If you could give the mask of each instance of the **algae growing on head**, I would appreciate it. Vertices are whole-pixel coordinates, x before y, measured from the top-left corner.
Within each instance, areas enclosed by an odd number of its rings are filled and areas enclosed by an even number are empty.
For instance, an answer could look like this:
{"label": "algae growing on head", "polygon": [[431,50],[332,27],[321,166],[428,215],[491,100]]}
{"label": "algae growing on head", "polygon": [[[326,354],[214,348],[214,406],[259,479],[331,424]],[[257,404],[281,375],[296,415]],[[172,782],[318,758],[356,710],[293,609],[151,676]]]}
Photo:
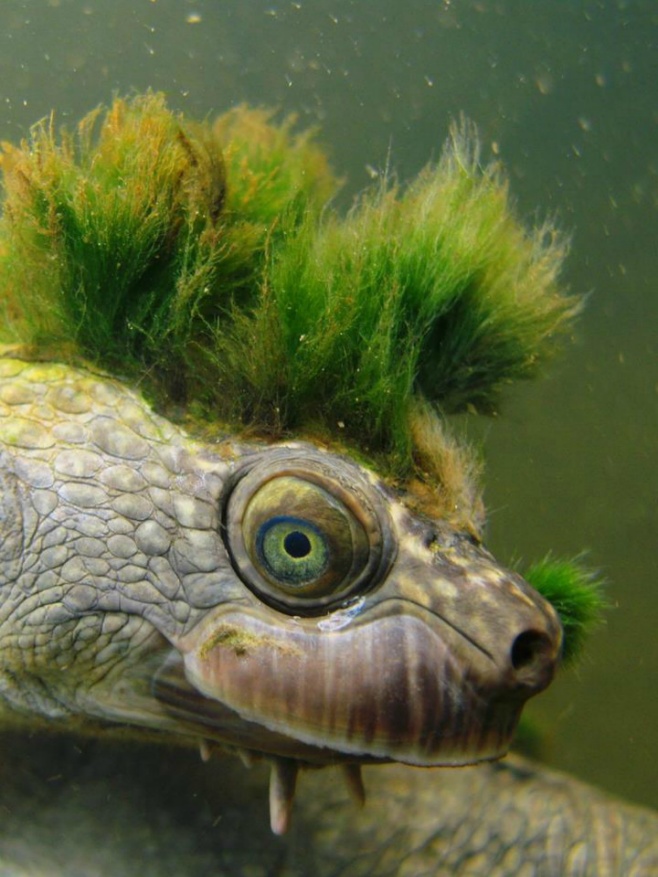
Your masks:
{"label": "algae growing on head", "polygon": [[[536,375],[571,326],[581,300],[564,292],[558,279],[566,242],[549,223],[528,230],[515,215],[504,176],[496,165],[481,165],[475,129],[465,121],[454,126],[441,158],[405,186],[389,178],[363,193],[344,216],[330,204],[338,183],[311,131],[297,133],[292,118],[279,123],[267,111],[237,106],[213,125],[192,123],[167,109],[163,96],[149,93],[88,114],[74,131],[58,133],[52,118],[36,126],[21,148],[3,147],[4,203],[0,231],[0,283],[4,340],[22,346],[22,354],[86,362],[140,385],[162,410],[177,410],[198,428],[218,424],[236,433],[243,429],[271,439],[309,435],[355,454],[411,495],[413,501],[480,536],[482,512],[470,455],[449,434],[445,416],[459,411],[494,409],[507,382]],[[589,614],[560,595],[579,591],[577,576],[550,576],[554,605],[586,622]]]}
{"label": "algae growing on head", "polygon": [[454,129],[441,159],[405,188],[388,181],[363,194],[346,217],[339,215],[328,202],[337,184],[309,133],[294,135],[290,119],[277,127],[266,112],[239,107],[211,125],[193,125],[167,110],[161,95],[146,95],[88,115],[73,133],[56,136],[52,119],[37,126],[21,150],[4,147],[5,194],[2,281],[7,320],[22,343],[50,347],[73,343],[79,355],[111,370],[145,371],[159,391],[170,394],[174,380],[185,404],[197,403],[205,418],[262,424],[279,433],[320,424],[331,434],[340,420],[351,440],[362,447],[393,454],[403,469],[411,460],[410,410],[415,399],[426,399],[446,412],[493,405],[504,382],[535,374],[578,309],[578,300],[562,292],[556,279],[565,249],[561,238],[548,226],[526,231],[513,215],[505,181],[495,167],[480,168],[475,131],[465,123]]}
{"label": "algae growing on head", "polygon": [[603,611],[607,604],[602,592],[602,581],[597,572],[589,569],[578,559],[570,560],[548,556],[524,570],[524,578],[552,604],[559,614],[564,631],[563,661],[567,663],[574,662],[580,656],[589,633],[600,622]]}

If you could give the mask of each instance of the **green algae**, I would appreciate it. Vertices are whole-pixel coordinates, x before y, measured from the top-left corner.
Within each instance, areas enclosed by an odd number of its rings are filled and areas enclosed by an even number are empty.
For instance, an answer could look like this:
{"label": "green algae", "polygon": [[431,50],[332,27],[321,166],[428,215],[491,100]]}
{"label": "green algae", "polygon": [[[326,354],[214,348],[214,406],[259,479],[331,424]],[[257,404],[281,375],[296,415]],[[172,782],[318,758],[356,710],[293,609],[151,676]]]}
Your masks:
{"label": "green algae", "polygon": [[601,621],[606,602],[603,592],[603,582],[596,572],[588,568],[578,559],[558,559],[549,555],[524,571],[524,577],[557,611],[564,631],[563,662],[567,664],[572,663],[581,655],[586,639],[591,632]]}
{"label": "green algae", "polygon": [[[240,106],[211,123],[196,124],[169,110],[162,95],[147,93],[89,113],[73,131],[56,132],[52,117],[37,125],[19,148],[3,144],[3,199],[0,223],[0,340],[20,345],[27,355],[90,363],[140,386],[162,410],[178,409],[202,431],[220,423],[226,430],[248,430],[275,438],[309,433],[338,445],[406,486],[422,507],[479,534],[483,509],[472,479],[477,466],[447,433],[445,415],[466,411],[492,412],[509,381],[536,376],[568,333],[582,301],[561,288],[560,273],[567,243],[549,222],[528,229],[517,219],[501,168],[480,163],[475,129],[466,122],[454,126],[441,157],[405,186],[388,177],[361,195],[343,216],[330,203],[340,185],[311,131],[297,131],[293,117],[276,123],[271,112]],[[565,660],[572,660],[601,611],[602,599],[594,578],[576,563],[546,559],[528,570],[527,578],[558,609],[565,631]]]}
{"label": "green algae", "polygon": [[145,94],[89,114],[73,132],[56,133],[52,118],[36,126],[20,149],[4,146],[4,210],[0,224],[0,291],[5,339],[79,358],[140,382],[158,400],[175,400],[201,420],[253,427],[275,436],[312,429],[332,434],[339,424],[346,441],[387,459],[389,468],[406,474],[414,467],[410,416],[415,400],[425,400],[442,413],[493,409],[506,382],[535,375],[569,327],[580,301],[561,290],[558,277],[565,250],[564,240],[547,224],[528,230],[516,219],[501,170],[480,165],[475,131],[465,123],[455,127],[438,164],[426,167],[406,188],[389,179],[363,194],[344,217],[331,208],[330,199],[339,186],[311,132],[295,133],[293,119],[276,124],[268,112],[238,106],[213,124],[195,124],[168,110],[161,95]]}
{"label": "green algae", "polygon": [[[4,145],[4,200],[0,234],[0,284],[5,338],[44,350],[67,350],[69,354],[130,377],[146,376],[156,395],[181,397],[191,402],[197,388],[192,377],[200,350],[210,363],[212,336],[236,302],[251,301],[261,279],[265,241],[271,235],[272,217],[250,203],[245,191],[226,192],[226,165],[220,142],[210,125],[191,124],[168,110],[161,95],[148,94],[129,101],[115,100],[109,110],[98,110],[85,117],[75,132],[56,135],[52,118],[36,126],[20,149]],[[241,182],[261,193],[261,200],[279,215],[301,200],[309,208],[332,183],[323,155],[308,142],[291,136],[286,123],[278,132],[278,151],[259,162]],[[244,136],[269,135],[273,130],[261,113],[243,109],[242,123],[251,122]],[[282,166],[282,153],[293,167]],[[222,411],[207,411],[214,420]]]}

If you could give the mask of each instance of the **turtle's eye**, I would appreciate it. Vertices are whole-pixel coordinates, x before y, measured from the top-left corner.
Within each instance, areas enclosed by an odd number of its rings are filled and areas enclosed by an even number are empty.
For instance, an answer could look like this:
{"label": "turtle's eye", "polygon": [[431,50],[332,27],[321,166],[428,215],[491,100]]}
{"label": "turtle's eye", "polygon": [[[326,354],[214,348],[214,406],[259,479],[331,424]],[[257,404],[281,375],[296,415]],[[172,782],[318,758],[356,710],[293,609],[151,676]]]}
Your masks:
{"label": "turtle's eye", "polygon": [[260,472],[251,472],[240,482],[229,499],[227,532],[230,550],[237,570],[245,582],[267,601],[288,608],[309,611],[341,599],[359,587],[369,583],[381,557],[381,533],[375,516],[360,508],[341,486],[314,470],[304,473],[287,470],[275,475],[268,471],[266,478],[258,477]]}
{"label": "turtle's eye", "polygon": [[295,476],[287,475],[269,480],[256,491],[247,505],[242,523],[242,534],[246,550],[257,571],[276,590],[296,597],[325,597],[341,589],[347,576],[362,570],[368,559],[368,540],[363,528],[341,501],[317,484]]}
{"label": "turtle's eye", "polygon": [[259,528],[256,540],[258,558],[269,575],[283,586],[289,588],[293,593],[302,591],[308,584],[313,582],[326,572],[330,555],[327,540],[321,530],[309,521],[294,517],[284,515],[272,517]]}

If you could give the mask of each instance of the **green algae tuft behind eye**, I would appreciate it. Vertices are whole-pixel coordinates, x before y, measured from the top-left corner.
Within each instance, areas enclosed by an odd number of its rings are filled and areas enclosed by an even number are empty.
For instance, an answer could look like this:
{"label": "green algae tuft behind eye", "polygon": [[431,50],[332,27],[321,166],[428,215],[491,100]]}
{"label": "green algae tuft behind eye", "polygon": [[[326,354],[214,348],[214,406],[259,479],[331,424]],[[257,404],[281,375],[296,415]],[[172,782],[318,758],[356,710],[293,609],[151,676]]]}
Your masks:
{"label": "green algae tuft behind eye", "polygon": [[606,601],[603,595],[603,582],[596,572],[588,569],[577,559],[572,560],[558,559],[549,555],[524,571],[524,578],[554,607],[560,618],[564,633],[562,658],[566,665],[577,660],[591,631],[601,622],[603,611],[606,607]]}
{"label": "green algae tuft behind eye", "polygon": [[558,279],[567,243],[549,223],[526,229],[516,215],[500,168],[481,164],[475,127],[465,122],[454,125],[441,157],[404,188],[388,178],[366,191],[344,217],[330,203],[338,184],[310,131],[295,133],[291,118],[275,124],[271,113],[238,106],[212,125],[192,123],[168,109],[162,95],[148,93],[90,113],[73,132],[56,133],[52,123],[38,125],[21,149],[6,147],[2,161],[6,205],[0,224],[0,331],[4,339],[88,362],[139,382],[162,409],[177,405],[201,425],[221,423],[237,431],[248,423],[276,438],[309,430],[331,436],[340,422],[342,436],[397,478],[413,477],[416,463],[413,406],[421,399],[445,413],[492,409],[509,380],[534,376],[570,329],[581,300],[564,292]]}

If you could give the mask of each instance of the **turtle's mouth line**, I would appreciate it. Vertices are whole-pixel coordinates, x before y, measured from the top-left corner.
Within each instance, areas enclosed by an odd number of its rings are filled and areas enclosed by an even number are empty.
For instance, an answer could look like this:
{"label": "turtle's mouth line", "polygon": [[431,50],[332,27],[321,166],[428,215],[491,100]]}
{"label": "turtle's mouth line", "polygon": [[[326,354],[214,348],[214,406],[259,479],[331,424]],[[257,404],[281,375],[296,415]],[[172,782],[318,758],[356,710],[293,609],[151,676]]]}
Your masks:
{"label": "turtle's mouth line", "polygon": [[[431,621],[439,621],[458,635],[466,642],[481,653],[495,665],[496,661],[493,654],[485,647],[474,638],[469,635],[458,625],[450,620],[440,612],[434,609],[424,605],[409,597],[390,597],[381,601],[377,608],[380,609],[391,604],[399,606],[403,606],[407,609],[412,606],[418,613],[422,617],[430,619],[428,627],[432,627]],[[396,613],[381,613],[387,615]]]}
{"label": "turtle's mouth line", "polygon": [[232,745],[315,762],[336,760],[393,761],[419,765],[464,764],[498,757],[506,751],[524,699],[516,696],[506,688],[505,671],[497,666],[490,653],[427,607],[392,598],[368,614],[367,624],[357,618],[339,630],[318,631],[316,620],[285,618],[282,623],[260,614],[224,608],[176,645],[181,655],[158,673],[153,692],[159,701],[184,721],[202,725],[211,737]]}
{"label": "turtle's mouth line", "polygon": [[[117,702],[113,704],[114,721],[118,720],[117,703],[121,705],[121,719],[136,724],[147,724],[197,743],[203,760],[207,761],[215,752],[232,752],[248,764],[263,758],[270,766],[270,815],[272,831],[284,834],[290,823],[298,769],[339,765],[353,798],[362,803],[364,795],[360,766],[391,761],[426,766],[459,766],[498,759],[506,753],[516,724],[517,711],[483,697],[467,677],[455,678],[452,685],[458,697],[465,697],[470,703],[464,714],[446,720],[440,731],[442,738],[437,743],[441,758],[430,757],[429,751],[408,741],[409,728],[400,739],[397,751],[376,751],[358,732],[350,745],[337,735],[323,742],[300,738],[294,727],[279,729],[268,725],[265,719],[251,718],[199,687],[189,673],[185,654],[162,638],[150,659],[135,665],[131,683],[127,680],[116,689]],[[399,628],[399,614],[391,611],[395,601],[391,599],[379,607],[379,617],[385,624],[383,631]],[[227,651],[237,662],[240,657],[231,646],[230,638],[222,644],[221,637],[205,657],[212,662]],[[428,616],[438,617],[425,607],[413,604],[409,617],[414,625],[421,625]],[[427,745],[437,731],[430,723],[425,730]],[[432,692],[420,690],[414,694],[421,704]],[[363,631],[367,626],[354,623],[357,639],[363,639]],[[238,617],[226,611],[220,615],[223,623]],[[490,666],[490,657],[483,654],[481,660]],[[441,667],[436,667],[435,675],[441,679]],[[384,716],[376,721],[395,721]],[[344,666],[342,676],[351,674]],[[245,614],[243,609],[239,616],[244,622]]]}
{"label": "turtle's mouth line", "polygon": [[271,763],[270,802],[272,829],[279,834],[287,829],[299,766],[343,765],[350,788],[361,798],[360,764],[394,761],[419,766],[459,766],[494,760],[507,753],[526,695],[510,683],[503,652],[499,657],[442,612],[419,601],[393,595],[337,618],[335,625],[319,627],[318,619],[272,615],[247,607],[220,606],[173,647],[152,678],[152,694],[177,731],[199,742],[202,759],[207,760],[215,749],[231,750],[247,761],[263,757]]}

